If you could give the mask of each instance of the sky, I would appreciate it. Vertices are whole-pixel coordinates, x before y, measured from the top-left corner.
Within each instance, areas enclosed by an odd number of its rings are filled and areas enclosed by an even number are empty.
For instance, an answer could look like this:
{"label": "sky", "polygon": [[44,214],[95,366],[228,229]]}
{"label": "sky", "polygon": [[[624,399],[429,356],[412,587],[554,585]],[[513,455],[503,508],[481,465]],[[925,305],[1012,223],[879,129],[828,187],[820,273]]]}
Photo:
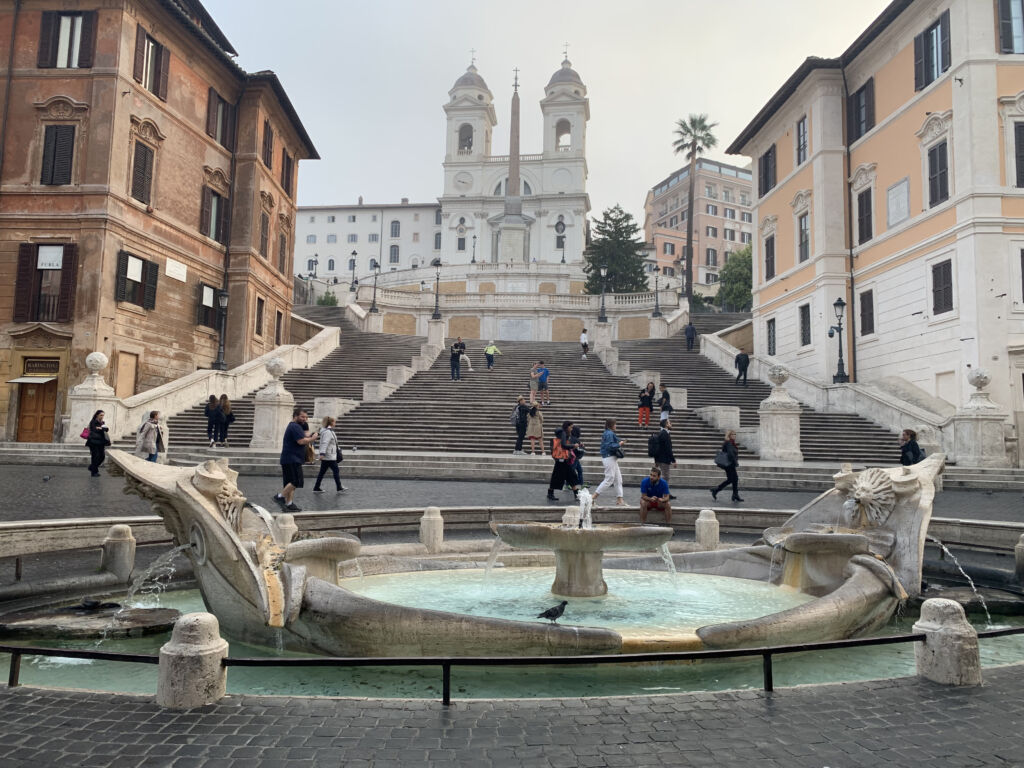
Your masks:
{"label": "sky", "polygon": [[263,0],[204,0],[204,5],[239,53],[238,64],[249,71],[268,69],[277,73],[322,160],[300,162],[299,205],[355,204],[360,194],[366,203],[434,202],[442,192],[446,121],[442,108],[456,79],[465,71],[474,48],[477,68],[493,93],[497,119],[491,152],[507,155],[513,68],[520,68],[522,154],[541,152],[542,122],[539,104],[550,76],[559,68],[567,42],[569,59],[587,87],[591,114],[586,138],[592,218],[618,203],[642,223],[645,192],[686,163],[672,148],[676,121],[692,113],[706,113],[716,125],[717,146],[705,156],[743,166],[749,159],[724,154],[731,142],[807,56],[837,57],[868,26],[890,0],[632,0],[522,0],[517,3],[451,0],[292,0],[287,4]]}

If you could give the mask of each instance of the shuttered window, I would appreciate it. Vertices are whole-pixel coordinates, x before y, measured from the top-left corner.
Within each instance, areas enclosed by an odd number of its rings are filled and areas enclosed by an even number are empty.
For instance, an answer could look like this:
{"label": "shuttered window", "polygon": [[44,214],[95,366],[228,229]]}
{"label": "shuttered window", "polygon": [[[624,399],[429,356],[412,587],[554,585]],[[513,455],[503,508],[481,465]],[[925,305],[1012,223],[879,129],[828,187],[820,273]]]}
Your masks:
{"label": "shuttered window", "polygon": [[798,217],[797,223],[798,237],[798,262],[804,262],[809,259],[810,251],[809,213],[804,213]]}
{"label": "shuttered window", "polygon": [[259,253],[264,259],[268,258],[270,220],[268,213],[261,213],[260,229]]}
{"label": "shuttered window", "polygon": [[875,102],[873,78],[869,78],[861,88],[847,98],[847,127],[848,140],[851,144],[863,136],[875,126]]}
{"label": "shuttered window", "polygon": [[953,310],[953,290],[951,260],[946,260],[932,266],[933,315],[938,315]]}
{"label": "shuttered window", "polygon": [[221,97],[215,89],[211,87],[208,92],[208,107],[206,133],[228,150],[232,150],[234,145],[235,108]]}
{"label": "shuttered window", "polygon": [[93,67],[97,21],[97,13],[93,11],[77,13],[66,13],[54,11],[44,11],[41,15],[39,47],[37,53],[37,67],[42,68],[89,68]]}
{"label": "shuttered window", "polygon": [[199,229],[202,234],[224,245],[227,237],[228,199],[208,187],[204,187],[202,191]]}
{"label": "shuttered window", "polygon": [[146,309],[155,309],[158,282],[159,268],[156,263],[142,259],[125,251],[119,251],[118,256],[117,272],[115,288],[115,299],[120,302],[126,302],[138,305]]}
{"label": "shuttered window", "polygon": [[775,240],[774,236],[769,236],[764,241],[764,253],[765,275],[765,280],[769,280],[775,277]]}
{"label": "shuttered window", "polygon": [[997,0],[999,30],[998,51],[1002,53],[1024,53],[1024,0]]}
{"label": "shuttered window", "polygon": [[1015,186],[1019,188],[1024,187],[1024,122],[1016,122],[1014,126],[1015,150],[1016,181]]}
{"label": "shuttered window", "polygon": [[76,243],[51,245],[30,243],[19,244],[13,318],[13,322],[71,322],[73,318],[74,304],[77,282],[78,248]]}
{"label": "shuttered window", "polygon": [[282,148],[281,185],[287,195],[292,196],[292,186],[294,171],[293,165],[294,163],[293,159],[289,154],[286,149]]}
{"label": "shuttered window", "polygon": [[800,346],[807,346],[811,344],[811,316],[809,303],[799,306]]}
{"label": "shuttered window", "polygon": [[933,207],[948,199],[949,195],[947,142],[943,141],[928,150],[929,205],[929,207]]}
{"label": "shuttered window", "polygon": [[763,196],[776,185],[776,149],[774,143],[769,150],[759,157],[758,162],[758,174],[759,196]]}
{"label": "shuttered window", "polygon": [[46,125],[44,133],[44,143],[41,169],[41,185],[71,185],[74,148],[75,129],[74,125]]}
{"label": "shuttered window", "polygon": [[808,140],[808,128],[806,114],[797,121],[796,128],[796,164],[799,165],[806,161],[808,154],[809,141]]}
{"label": "shuttered window", "polygon": [[278,269],[281,273],[285,273],[287,264],[287,237],[284,233],[279,235],[278,254],[278,259],[277,263]]}
{"label": "shuttered window", "polygon": [[217,303],[216,301],[217,289],[210,285],[203,283],[199,283],[198,287],[197,306],[197,315],[196,324],[215,329],[217,328]]}
{"label": "shuttered window", "polygon": [[275,338],[274,340],[275,346],[280,346],[283,342],[283,334],[284,316],[281,311],[276,311],[275,322]]}
{"label": "shuttered window", "polygon": [[767,354],[773,357],[776,353],[776,320],[773,318],[766,321]]}
{"label": "shuttered window", "polygon": [[147,205],[151,204],[151,195],[154,161],[154,150],[144,143],[136,141],[134,152],[131,185],[131,197]]}
{"label": "shuttered window", "polygon": [[950,36],[950,14],[947,9],[937,21],[914,38],[915,78],[915,91],[922,89],[937,79],[950,67],[951,59]]}
{"label": "shuttered window", "polygon": [[138,24],[137,28],[133,68],[133,78],[145,88],[166,102],[170,59],[169,50],[147,34],[142,26]]}
{"label": "shuttered window", "polygon": [[256,304],[256,310],[254,330],[255,336],[263,337],[264,327],[265,299],[257,297]]}
{"label": "shuttered window", "polygon": [[858,244],[863,244],[869,241],[873,236],[872,201],[872,190],[868,188],[858,194],[857,201]]}
{"label": "shuttered window", "polygon": [[860,294],[860,335],[865,336],[874,334],[875,330],[875,313],[874,309],[873,290],[865,291]]}
{"label": "shuttered window", "polygon": [[263,128],[262,161],[268,169],[272,169],[273,159],[274,134],[269,120],[265,120]]}

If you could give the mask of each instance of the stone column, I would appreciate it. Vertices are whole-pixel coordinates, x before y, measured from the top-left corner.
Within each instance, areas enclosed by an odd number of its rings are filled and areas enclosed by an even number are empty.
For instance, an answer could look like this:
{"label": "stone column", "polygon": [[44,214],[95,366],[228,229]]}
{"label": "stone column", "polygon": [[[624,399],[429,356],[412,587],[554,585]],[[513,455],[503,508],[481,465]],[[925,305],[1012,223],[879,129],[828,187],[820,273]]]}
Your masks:
{"label": "stone column", "polygon": [[704,509],[699,512],[698,518],[695,523],[695,533],[696,543],[699,551],[713,551],[717,550],[719,543],[719,524],[713,510],[709,509]]}
{"label": "stone column", "polygon": [[759,457],[763,460],[804,461],[800,447],[800,404],[788,394],[783,385],[789,376],[788,371],[780,365],[774,365],[769,368],[767,376],[774,386],[768,398],[761,402],[758,413],[760,418],[759,433]]}
{"label": "stone column", "polygon": [[596,352],[612,346],[612,328],[611,323],[601,323],[595,322],[592,326],[592,333],[588,332],[593,340],[593,347]]}
{"label": "stone column", "polygon": [[129,525],[119,524],[110,527],[102,546],[100,569],[115,574],[120,581],[125,583],[129,582],[134,566],[134,561],[136,550],[136,542]]}
{"label": "stone column", "polygon": [[82,383],[74,387],[69,394],[70,412],[70,424],[63,437],[64,442],[81,444],[80,434],[84,428],[88,426],[93,414],[98,410],[103,410],[106,416],[105,420],[112,441],[123,429],[123,425],[118,423],[121,400],[116,397],[115,390],[105,382],[100,372],[108,367],[107,355],[97,351],[87,355],[85,362],[87,367],[91,372]]}
{"label": "stone column", "polygon": [[431,506],[426,508],[420,522],[419,537],[421,542],[431,555],[440,552],[443,541],[444,524],[440,508],[435,506]]}
{"label": "stone column", "polygon": [[215,703],[225,695],[227,670],[221,662],[228,654],[228,643],[220,637],[218,619],[210,613],[190,613],[180,617],[174,625],[171,640],[160,649],[159,674],[156,702],[160,706],[173,709],[190,709]]}
{"label": "stone column", "polygon": [[983,390],[992,379],[984,368],[971,368],[967,375],[968,381],[977,390],[970,395],[967,405],[958,410],[954,417],[955,459],[958,465],[978,467],[1007,467],[1010,463],[1006,454],[1003,425],[1009,415],[991,401],[989,394]]}
{"label": "stone column", "polygon": [[446,346],[445,341],[445,321],[443,320],[427,320],[427,343],[435,347],[442,349]]}
{"label": "stone column", "polygon": [[284,374],[286,366],[282,359],[274,357],[264,365],[273,379],[254,396],[254,418],[253,435],[249,448],[267,450],[280,448],[284,430],[291,419],[295,404],[294,397],[285,389],[280,377]]}
{"label": "stone column", "polygon": [[915,658],[918,676],[944,685],[973,686],[982,684],[981,667],[977,633],[967,620],[962,606],[953,600],[941,599],[929,599],[923,603],[919,620],[912,627],[912,633],[923,633],[927,636],[923,643],[915,643]]}

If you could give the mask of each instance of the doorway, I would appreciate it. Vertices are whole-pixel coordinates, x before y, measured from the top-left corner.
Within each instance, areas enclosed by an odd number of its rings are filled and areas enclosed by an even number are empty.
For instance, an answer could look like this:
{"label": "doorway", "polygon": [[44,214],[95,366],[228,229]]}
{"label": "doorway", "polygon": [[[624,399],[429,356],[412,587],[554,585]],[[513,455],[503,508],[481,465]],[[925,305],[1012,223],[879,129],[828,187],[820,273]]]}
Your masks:
{"label": "doorway", "polygon": [[18,414],[18,442],[27,442],[48,443],[52,442],[58,390],[58,381],[54,379],[38,383],[20,383]]}
{"label": "doorway", "polygon": [[136,386],[138,363],[138,355],[124,352],[118,352],[118,364],[115,391],[117,397],[122,399],[133,396],[136,391]]}

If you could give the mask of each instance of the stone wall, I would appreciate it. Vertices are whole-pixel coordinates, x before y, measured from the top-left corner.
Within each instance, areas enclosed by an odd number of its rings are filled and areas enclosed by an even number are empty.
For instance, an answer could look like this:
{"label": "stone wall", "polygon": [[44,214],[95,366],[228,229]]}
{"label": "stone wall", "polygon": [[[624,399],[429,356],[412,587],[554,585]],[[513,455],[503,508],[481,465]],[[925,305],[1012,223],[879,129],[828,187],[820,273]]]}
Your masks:
{"label": "stone wall", "polygon": [[416,318],[413,314],[388,312],[384,314],[383,321],[383,333],[409,335],[416,335]]}
{"label": "stone wall", "polygon": [[581,318],[575,317],[555,317],[552,322],[552,341],[578,341],[581,332],[584,327],[584,322]]}
{"label": "stone wall", "polygon": [[618,339],[624,340],[631,339],[645,339],[650,337],[650,322],[649,318],[645,316],[640,317],[630,317],[622,318],[618,324]]}
{"label": "stone wall", "polygon": [[466,281],[460,281],[440,282],[439,287],[439,293],[446,294],[456,294],[467,293]]}
{"label": "stone wall", "polygon": [[478,287],[478,293],[485,294],[492,294],[496,293],[496,286],[494,282],[481,282]]}
{"label": "stone wall", "polygon": [[723,332],[718,335],[734,348],[745,350],[750,355],[753,350],[753,324],[748,322],[740,325],[740,327],[728,333]]}
{"label": "stone wall", "polygon": [[545,294],[556,294],[556,287],[555,283],[549,282],[541,282],[538,287],[538,293]]}
{"label": "stone wall", "polygon": [[465,339],[480,339],[480,318],[475,316],[454,316],[449,321],[448,336],[451,337],[461,336]]}

